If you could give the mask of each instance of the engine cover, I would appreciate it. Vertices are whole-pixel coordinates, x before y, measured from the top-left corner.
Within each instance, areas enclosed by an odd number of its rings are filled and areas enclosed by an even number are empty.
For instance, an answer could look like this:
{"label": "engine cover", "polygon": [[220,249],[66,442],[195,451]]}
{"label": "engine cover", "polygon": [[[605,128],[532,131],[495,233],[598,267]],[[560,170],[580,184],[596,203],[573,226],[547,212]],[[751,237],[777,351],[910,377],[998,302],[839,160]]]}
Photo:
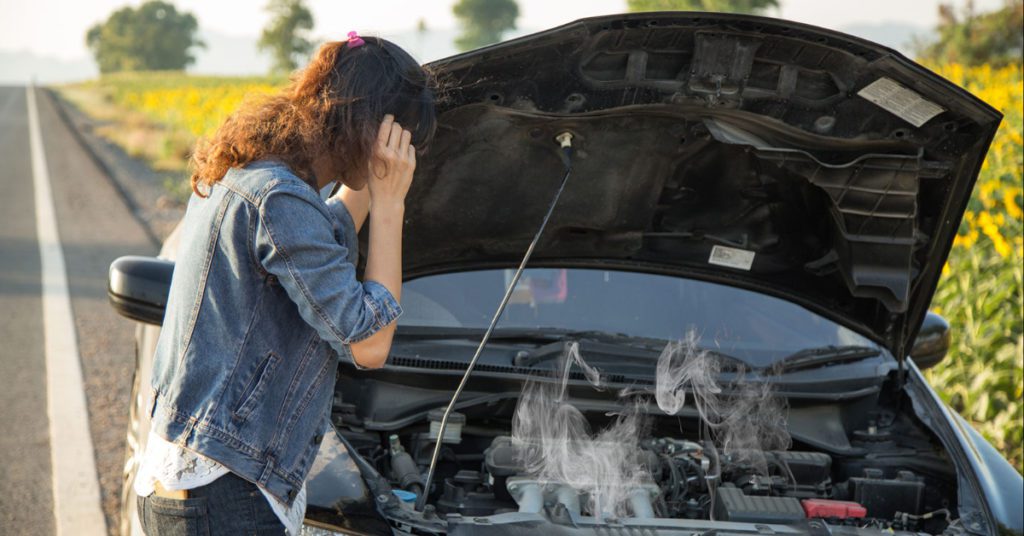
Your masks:
{"label": "engine cover", "polygon": [[777,497],[745,495],[740,489],[731,487],[722,487],[716,491],[714,511],[716,520],[757,523],[778,523],[783,524],[799,521],[805,519],[805,512],[799,500],[791,497]]}

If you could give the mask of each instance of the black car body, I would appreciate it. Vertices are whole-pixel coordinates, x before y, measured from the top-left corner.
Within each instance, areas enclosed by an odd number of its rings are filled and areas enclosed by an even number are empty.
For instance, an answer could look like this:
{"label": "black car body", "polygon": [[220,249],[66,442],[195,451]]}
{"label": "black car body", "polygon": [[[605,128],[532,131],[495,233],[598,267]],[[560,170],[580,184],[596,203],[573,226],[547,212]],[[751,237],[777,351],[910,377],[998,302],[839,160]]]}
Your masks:
{"label": "black car body", "polygon": [[[949,326],[927,310],[980,166],[1002,116],[983,102],[892,50],[843,34],[785,21],[749,16],[676,12],[621,15],[586,19],[430,64],[442,85],[438,137],[419,165],[406,211],[404,315],[387,368],[366,372],[341,363],[332,415],[337,433],[326,438],[309,484],[308,532],[358,534],[686,534],[719,530],[734,534],[1023,533],[1024,482],[1011,465],[936,396],[918,369],[935,364],[948,348]],[[646,405],[645,435],[635,443],[648,459],[650,498],[632,502],[622,515],[603,515],[583,493],[557,482],[533,481],[510,434],[524,382],[559,383],[595,430],[608,425],[629,399],[655,394],[657,347],[697,330],[697,343],[722,355],[721,386],[732,386],[752,375],[769,384],[792,446],[761,453],[776,464],[770,471],[734,466],[691,406],[672,416]],[[508,310],[467,383],[424,509],[407,501],[422,489],[440,418],[506,285],[546,210],[567,165],[573,172]],[[111,268],[111,298],[125,315],[159,324],[170,263],[124,258]],[[134,455],[144,437],[149,362],[158,327],[142,327],[125,488],[130,492]],[[600,391],[581,374],[555,365],[570,343],[604,375]],[[572,134],[572,156],[565,159],[555,138]]]}

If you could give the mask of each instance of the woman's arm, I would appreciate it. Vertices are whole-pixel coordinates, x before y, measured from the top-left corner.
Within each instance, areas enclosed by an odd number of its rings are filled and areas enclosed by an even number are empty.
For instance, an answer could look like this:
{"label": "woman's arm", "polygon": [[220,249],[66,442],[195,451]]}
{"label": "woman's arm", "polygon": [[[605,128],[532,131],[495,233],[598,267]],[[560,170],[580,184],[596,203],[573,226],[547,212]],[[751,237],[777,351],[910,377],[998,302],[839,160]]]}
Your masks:
{"label": "woman's arm", "polygon": [[[401,264],[402,231],[404,216],[404,202],[410,186],[415,168],[415,149],[410,143],[412,134],[393,121],[393,117],[389,115],[384,120],[379,131],[376,149],[367,188],[374,209],[369,214],[370,226],[366,268],[364,274],[364,280],[377,282],[386,288],[396,300],[400,300],[402,275]],[[361,366],[376,368],[383,366],[388,357],[396,325],[392,322],[371,336],[350,346],[355,361]]]}
{"label": "woman's arm", "polygon": [[368,188],[364,188],[361,190],[354,190],[342,184],[339,192],[334,196],[344,204],[352,219],[357,233],[359,232],[367,218],[370,204],[370,196]]}
{"label": "woman's arm", "polygon": [[[357,366],[373,368],[382,366],[387,359],[394,330],[394,322],[402,312],[398,300],[401,284],[401,236],[405,197],[415,164],[414,153],[408,143],[409,133],[394,125],[399,132],[392,137],[392,120],[382,125],[383,148],[378,150],[380,162],[388,164],[371,173],[370,184],[374,203],[364,282],[357,281],[356,269],[349,260],[349,249],[337,240],[333,227],[336,222],[324,211],[318,196],[303,184],[281,184],[266,195],[260,204],[254,239],[254,254],[258,263],[270,274],[274,275],[296,305],[303,319],[340,353],[348,348]],[[317,225],[317,219],[324,219],[323,224]]]}
{"label": "woman's arm", "polygon": [[391,324],[402,312],[397,300],[383,284],[372,280],[358,281],[349,249],[339,241],[335,232],[336,218],[323,209],[323,203],[308,186],[296,181],[282,181],[265,195],[260,204],[254,234],[253,252],[259,265],[276,279],[297,306],[299,314],[320,336],[340,353],[347,353],[346,348],[357,342],[368,339]]}

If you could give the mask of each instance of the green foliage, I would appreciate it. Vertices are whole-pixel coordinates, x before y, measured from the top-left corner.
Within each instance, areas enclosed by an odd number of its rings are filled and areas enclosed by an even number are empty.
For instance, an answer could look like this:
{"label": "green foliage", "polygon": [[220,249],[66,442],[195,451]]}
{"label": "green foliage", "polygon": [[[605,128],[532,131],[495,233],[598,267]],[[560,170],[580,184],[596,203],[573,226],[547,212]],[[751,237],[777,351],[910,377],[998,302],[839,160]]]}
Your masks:
{"label": "green foliage", "polygon": [[193,47],[203,45],[196,35],[198,28],[197,19],[190,13],[177,11],[173,4],[158,0],[150,0],[137,8],[125,7],[113,12],[106,21],[95,25],[87,31],[86,42],[103,74],[121,71],[164,70],[180,70],[192,64],[195,59],[191,53]]}
{"label": "green foliage", "polygon": [[268,24],[263,30],[257,44],[260,51],[269,51],[273,59],[272,72],[288,72],[297,68],[299,64],[298,59],[307,55],[312,51],[314,44],[307,36],[308,32],[313,26],[313,19],[312,14],[302,0],[271,0],[265,9],[273,15]]}
{"label": "green foliage", "polygon": [[972,68],[954,64],[929,65],[940,75],[970,91],[1001,111],[1005,117],[987,155],[932,303],[932,308],[951,322],[953,343],[947,358],[927,372],[928,379],[946,403],[963,416],[1014,465],[1019,472],[1024,472],[1024,326],[1024,178],[1024,74],[1021,63],[997,69],[987,65]]}
{"label": "green foliage", "polygon": [[628,10],[633,12],[650,11],[696,11],[719,12],[746,13],[756,14],[761,13],[771,8],[777,8],[779,4],[778,0],[627,0]]}
{"label": "green foliage", "polygon": [[939,5],[940,22],[933,40],[916,42],[914,46],[919,59],[935,64],[958,63],[970,66],[989,64],[995,67],[1021,63],[1024,51],[1024,0],[1006,0],[1003,9],[981,14],[974,13],[970,1],[960,17],[951,4]]}
{"label": "green foliage", "polygon": [[169,173],[165,186],[171,199],[184,202],[191,191],[186,172],[188,158],[198,137],[211,134],[246,98],[255,98],[279,90],[288,80],[284,77],[222,77],[189,75],[180,71],[126,72],[107,75],[96,80],[57,87],[61,95],[98,122],[94,132],[121,147],[128,154],[146,161],[155,171]]}
{"label": "green foliage", "polygon": [[929,371],[930,382],[937,387],[942,398],[954,409],[961,413],[1021,471],[1024,466],[1024,428],[1021,423],[1024,418],[1024,403],[1021,398],[1024,373],[1020,361],[1024,347],[1021,326],[1021,298],[1022,270],[1020,257],[1004,260],[991,249],[976,247],[971,249],[957,248],[950,255],[949,266],[954,272],[942,281],[934,300],[953,327],[955,340],[949,356],[940,365]]}
{"label": "green foliage", "polygon": [[515,28],[515,22],[519,14],[519,8],[514,0],[460,0],[453,7],[453,12],[463,28],[463,32],[456,40],[456,46],[461,50],[468,50],[499,42],[504,32]]}

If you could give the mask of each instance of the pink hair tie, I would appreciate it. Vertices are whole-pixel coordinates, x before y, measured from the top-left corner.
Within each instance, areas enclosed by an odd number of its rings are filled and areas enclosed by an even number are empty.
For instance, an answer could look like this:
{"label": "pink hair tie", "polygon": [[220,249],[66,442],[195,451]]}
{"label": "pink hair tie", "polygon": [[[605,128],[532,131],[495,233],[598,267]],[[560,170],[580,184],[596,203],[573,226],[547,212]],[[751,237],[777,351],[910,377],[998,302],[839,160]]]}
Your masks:
{"label": "pink hair tie", "polygon": [[365,44],[365,41],[361,37],[360,38],[355,30],[348,32],[347,48],[356,48]]}

